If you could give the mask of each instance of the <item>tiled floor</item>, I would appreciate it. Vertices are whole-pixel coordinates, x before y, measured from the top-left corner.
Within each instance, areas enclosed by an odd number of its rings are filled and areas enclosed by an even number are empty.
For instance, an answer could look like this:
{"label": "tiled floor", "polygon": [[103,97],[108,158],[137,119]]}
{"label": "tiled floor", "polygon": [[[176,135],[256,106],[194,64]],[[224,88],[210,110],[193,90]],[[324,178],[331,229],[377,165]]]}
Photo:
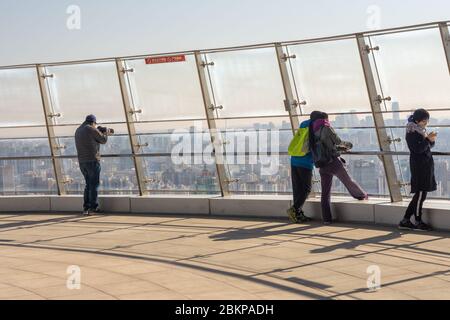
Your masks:
{"label": "tiled floor", "polygon": [[[223,219],[203,217],[110,215],[86,217],[71,215],[37,215],[0,215],[0,299],[309,299],[450,299],[450,241],[448,233],[405,233],[389,228],[378,228],[354,225],[323,226],[317,223],[306,225],[291,225],[285,222],[243,219]],[[370,293],[367,288],[368,266],[378,266],[381,273],[381,289]],[[68,279],[80,279],[81,289],[68,289]],[[69,266],[78,266],[81,273],[79,278],[68,273]]]}

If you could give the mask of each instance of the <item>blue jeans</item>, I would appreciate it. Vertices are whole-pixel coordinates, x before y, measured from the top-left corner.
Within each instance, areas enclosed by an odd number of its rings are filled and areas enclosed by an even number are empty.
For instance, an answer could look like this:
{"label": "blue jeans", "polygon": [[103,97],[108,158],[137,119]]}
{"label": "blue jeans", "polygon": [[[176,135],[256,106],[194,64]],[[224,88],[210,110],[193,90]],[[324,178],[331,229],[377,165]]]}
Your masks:
{"label": "blue jeans", "polygon": [[94,210],[98,208],[98,191],[100,183],[100,177],[101,167],[100,162],[96,161],[92,161],[88,162],[80,163],[80,169],[84,177],[86,182],[86,186],[84,192],[84,210],[88,210],[90,209]]}

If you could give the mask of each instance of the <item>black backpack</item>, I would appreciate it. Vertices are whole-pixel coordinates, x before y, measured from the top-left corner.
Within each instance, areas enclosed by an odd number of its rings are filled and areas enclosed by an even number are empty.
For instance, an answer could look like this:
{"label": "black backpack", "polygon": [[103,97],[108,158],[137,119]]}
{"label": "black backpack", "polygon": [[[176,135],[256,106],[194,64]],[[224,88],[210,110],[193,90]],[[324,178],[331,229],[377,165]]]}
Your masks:
{"label": "black backpack", "polygon": [[313,144],[310,148],[315,166],[315,167],[320,168],[324,167],[333,161],[332,152],[332,150],[323,142],[321,140],[322,131],[324,127],[322,127],[318,136],[314,134],[313,135]]}

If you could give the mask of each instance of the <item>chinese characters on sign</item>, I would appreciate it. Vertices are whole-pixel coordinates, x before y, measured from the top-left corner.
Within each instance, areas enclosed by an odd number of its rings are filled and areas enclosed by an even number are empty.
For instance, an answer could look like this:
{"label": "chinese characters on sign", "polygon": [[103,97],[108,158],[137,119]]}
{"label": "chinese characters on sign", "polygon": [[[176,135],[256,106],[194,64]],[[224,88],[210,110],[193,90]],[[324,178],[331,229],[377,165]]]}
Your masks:
{"label": "chinese characters on sign", "polygon": [[186,61],[186,59],[185,55],[179,55],[175,56],[170,56],[154,57],[146,58],[145,60],[146,64],[156,64],[165,63],[182,62]]}

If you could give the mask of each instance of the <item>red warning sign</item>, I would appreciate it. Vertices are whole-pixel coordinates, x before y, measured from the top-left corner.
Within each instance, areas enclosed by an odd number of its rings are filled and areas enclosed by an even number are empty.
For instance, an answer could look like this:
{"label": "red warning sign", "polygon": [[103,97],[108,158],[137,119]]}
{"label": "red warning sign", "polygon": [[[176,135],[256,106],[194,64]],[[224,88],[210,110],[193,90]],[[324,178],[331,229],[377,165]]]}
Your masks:
{"label": "red warning sign", "polygon": [[146,64],[156,64],[167,63],[182,62],[186,61],[186,59],[185,55],[178,55],[174,56],[170,56],[154,57],[146,58],[145,60]]}

